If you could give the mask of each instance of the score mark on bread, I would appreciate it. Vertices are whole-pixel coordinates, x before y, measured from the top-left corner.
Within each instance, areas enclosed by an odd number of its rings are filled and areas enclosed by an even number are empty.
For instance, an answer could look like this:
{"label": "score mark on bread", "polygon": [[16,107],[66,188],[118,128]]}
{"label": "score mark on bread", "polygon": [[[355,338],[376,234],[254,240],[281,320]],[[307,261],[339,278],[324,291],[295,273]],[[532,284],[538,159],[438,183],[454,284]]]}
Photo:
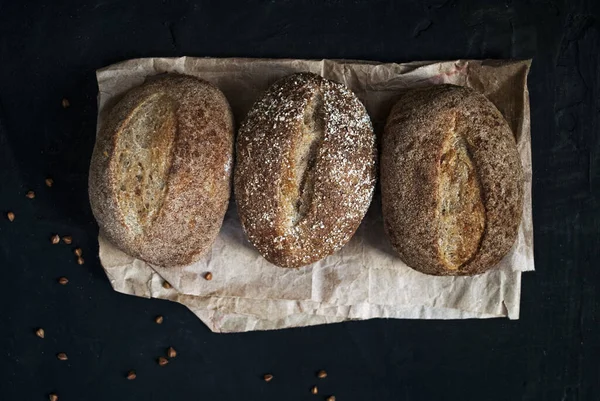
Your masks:
{"label": "score mark on bread", "polygon": [[298,141],[292,145],[294,155],[293,160],[294,184],[286,187],[288,191],[284,196],[289,205],[290,210],[288,214],[291,218],[290,226],[295,226],[307,214],[314,196],[314,188],[316,176],[315,169],[317,161],[317,153],[324,136],[325,123],[325,119],[323,107],[323,95],[317,91],[309,101],[305,110],[299,136],[293,139]]}
{"label": "score mark on bread", "polygon": [[138,235],[143,235],[151,225],[163,204],[167,188],[165,179],[171,166],[172,149],[176,133],[176,103],[168,97],[159,93],[150,96],[139,104],[120,128],[119,132],[116,137],[115,156],[113,160],[116,179],[120,184],[117,195],[117,202],[125,217],[125,223],[130,230]]}
{"label": "score mark on bread", "polygon": [[440,164],[440,176],[438,189],[440,228],[439,246],[443,261],[447,268],[452,270],[457,269],[472,258],[479,248],[485,225],[485,209],[481,195],[480,185],[477,171],[470,156],[467,143],[460,130],[466,127],[456,124],[459,116],[455,115],[448,133],[443,143]]}

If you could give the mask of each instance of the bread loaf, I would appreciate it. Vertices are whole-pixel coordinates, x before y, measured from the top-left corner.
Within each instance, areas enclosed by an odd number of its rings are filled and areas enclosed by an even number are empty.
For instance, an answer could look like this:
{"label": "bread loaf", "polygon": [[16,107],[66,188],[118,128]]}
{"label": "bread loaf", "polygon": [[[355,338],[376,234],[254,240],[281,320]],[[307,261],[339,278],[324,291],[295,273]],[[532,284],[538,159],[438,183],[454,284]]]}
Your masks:
{"label": "bread loaf", "polygon": [[507,123],[495,106],[482,95],[470,89],[451,85],[442,85],[432,87],[408,90],[401,96],[389,115],[383,136],[381,170],[382,205],[385,229],[393,246],[407,265],[424,273],[436,275],[472,275],[481,273],[496,265],[510,249],[515,241],[522,211],[523,195],[523,174],[515,139]]}
{"label": "bread loaf", "polygon": [[315,74],[299,73],[284,78],[275,83],[252,108],[240,128],[236,144],[236,165],[234,177],[234,190],[241,222],[250,241],[267,260],[281,267],[298,267],[318,261],[342,247],[354,234],[366,212],[372,198],[376,174],[375,160],[376,152],[375,138],[370,120],[364,107],[352,92],[342,85],[325,79]]}
{"label": "bread loaf", "polygon": [[91,207],[102,233],[115,245],[130,255],[160,266],[186,265],[198,260],[211,245],[218,233],[227,208],[230,191],[234,128],[232,115],[227,100],[217,88],[207,82],[189,76],[170,74],[149,80],[142,85],[129,91],[111,110],[106,122],[99,130],[90,168],[89,189]]}

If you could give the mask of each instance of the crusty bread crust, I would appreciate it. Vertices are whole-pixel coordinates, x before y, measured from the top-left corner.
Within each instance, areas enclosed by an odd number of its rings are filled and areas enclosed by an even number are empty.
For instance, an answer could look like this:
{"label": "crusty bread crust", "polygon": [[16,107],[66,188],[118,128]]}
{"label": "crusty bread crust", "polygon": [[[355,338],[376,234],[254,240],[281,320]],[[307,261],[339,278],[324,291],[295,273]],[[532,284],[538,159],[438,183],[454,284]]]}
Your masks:
{"label": "crusty bread crust", "polygon": [[382,145],[381,175],[382,203],[385,229],[393,246],[407,265],[426,274],[441,275],[472,275],[482,273],[496,265],[514,244],[522,214],[523,194],[523,173],[514,137],[508,125],[496,107],[482,95],[468,88],[450,85],[407,90],[393,107],[386,125]]}
{"label": "crusty bread crust", "polygon": [[352,92],[345,87],[314,74],[301,73],[291,75],[276,82],[252,108],[239,130],[236,146],[236,164],[234,178],[234,190],[242,225],[249,239],[263,256],[272,263],[284,267],[300,267],[317,261],[341,248],[354,234],[367,210],[372,198],[376,176],[376,151],[375,138],[369,117],[364,107]]}
{"label": "crusty bread crust", "polygon": [[103,234],[115,245],[130,255],[160,266],[187,265],[197,260],[208,250],[218,233],[227,208],[230,192],[234,129],[233,118],[228,102],[220,90],[207,82],[189,76],[171,74],[149,79],[146,83],[129,91],[112,109],[105,124],[99,131],[91,162],[89,178],[89,193],[92,210]]}

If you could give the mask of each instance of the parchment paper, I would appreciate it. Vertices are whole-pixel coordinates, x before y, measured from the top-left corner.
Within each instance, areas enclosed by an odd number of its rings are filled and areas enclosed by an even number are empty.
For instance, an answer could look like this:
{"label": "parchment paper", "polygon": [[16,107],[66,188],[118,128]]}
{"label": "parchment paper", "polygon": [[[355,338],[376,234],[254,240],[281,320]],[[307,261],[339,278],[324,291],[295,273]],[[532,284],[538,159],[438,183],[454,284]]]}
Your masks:
{"label": "parchment paper", "polygon": [[[531,61],[462,60],[441,62],[419,62],[400,64],[357,61],[313,60],[228,59],[181,57],[136,59],[115,64],[97,71],[99,90],[98,128],[102,125],[107,112],[125,91],[144,82],[147,76],[168,72],[177,72],[200,77],[217,85],[227,96],[237,122],[241,121],[257,97],[277,79],[294,72],[310,71],[347,85],[364,103],[379,134],[391,107],[400,91],[408,87],[447,83],[472,87],[487,96],[502,112],[515,134],[525,173],[525,196],[523,217],[516,243],[497,268],[476,277],[438,277],[424,275],[407,267],[394,253],[383,231],[380,197],[376,194],[368,213],[352,240],[338,252],[315,264],[299,269],[282,269],[264,260],[246,239],[239,222],[233,197],[220,233],[211,249],[200,262],[181,268],[168,268],[153,266],[128,256],[99,235],[100,260],[115,290],[126,294],[167,299],[186,305],[214,332],[236,332],[285,328],[373,318],[454,319],[504,317],[518,319],[522,272],[534,270],[531,201],[531,163],[529,101],[526,80]],[[203,275],[210,271],[214,275],[211,281],[204,280]],[[163,289],[162,282],[167,280],[173,288]]]}

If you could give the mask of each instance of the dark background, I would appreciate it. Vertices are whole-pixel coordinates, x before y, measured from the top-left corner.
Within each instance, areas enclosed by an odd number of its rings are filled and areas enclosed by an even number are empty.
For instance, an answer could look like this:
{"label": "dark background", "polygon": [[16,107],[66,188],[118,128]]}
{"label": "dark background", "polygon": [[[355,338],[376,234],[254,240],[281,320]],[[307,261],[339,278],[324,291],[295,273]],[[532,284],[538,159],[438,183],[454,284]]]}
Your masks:
{"label": "dark background", "polygon": [[[600,400],[600,189],[600,2],[596,0],[564,2],[556,1],[287,1],[223,3],[204,1],[91,1],[38,3],[0,0],[0,276],[2,280],[0,318],[0,400],[45,400],[49,392],[57,392],[62,400],[315,400],[334,393],[338,400],[555,400]],[[228,57],[350,58],[392,62],[465,58],[534,58],[529,80],[531,99],[534,179],[533,183],[536,273],[524,274],[521,319],[446,321],[376,320],[279,331],[224,335],[212,333],[182,305],[121,295],[113,291],[97,260],[97,229],[87,200],[87,172],[95,134],[97,88],[94,70],[112,63],[137,57],[182,55]],[[53,233],[71,234],[84,253],[86,265],[78,267],[69,245],[51,245],[48,238]],[[171,344],[180,354],[168,366],[160,367],[154,361]],[[329,378],[318,381],[322,395],[314,396],[308,392],[320,367],[329,371]],[[123,378],[129,368],[138,371],[135,382]],[[266,371],[276,375],[269,385],[260,379]],[[56,278],[65,275],[71,280],[67,286],[57,285]],[[56,180],[53,189],[43,185],[47,175]],[[55,353],[66,351],[69,361],[57,361]],[[33,334],[38,326],[47,331],[43,340]],[[17,216],[12,224],[4,216],[11,209]],[[153,323],[157,314],[166,316],[163,325]],[[60,107],[63,96],[72,104],[67,110]],[[29,189],[37,191],[33,201],[24,196]]]}

